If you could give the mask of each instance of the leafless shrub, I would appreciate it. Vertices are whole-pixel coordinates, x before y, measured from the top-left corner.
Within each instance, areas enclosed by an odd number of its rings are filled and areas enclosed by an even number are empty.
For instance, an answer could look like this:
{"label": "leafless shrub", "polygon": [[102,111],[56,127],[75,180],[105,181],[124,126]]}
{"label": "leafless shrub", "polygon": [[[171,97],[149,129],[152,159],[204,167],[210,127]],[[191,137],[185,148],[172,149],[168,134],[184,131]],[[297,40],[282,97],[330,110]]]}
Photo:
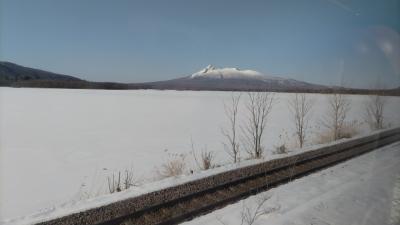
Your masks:
{"label": "leafless shrub", "polygon": [[199,168],[199,169],[203,170],[207,170],[215,167],[215,165],[214,161],[215,157],[214,152],[210,151],[209,152],[205,146],[200,155],[200,159],[198,159],[196,151],[194,145],[192,138],[191,140],[191,144],[192,152],[195,162]]}
{"label": "leafless shrub", "polygon": [[115,179],[115,175],[113,173],[112,175],[112,179],[111,181],[111,177],[107,177],[108,185],[110,194],[111,193],[118,192],[122,191],[121,184],[121,172],[118,172],[118,179]]}
{"label": "leafless shrub", "polygon": [[351,138],[359,134],[360,133],[359,130],[360,123],[358,121],[354,120],[349,122],[344,122],[343,124],[339,138]]}
{"label": "leafless shrub", "polygon": [[252,207],[247,206],[245,202],[243,202],[243,206],[241,214],[241,225],[253,225],[261,216],[266,215],[275,211],[279,209],[278,207],[268,208],[267,209],[264,205],[270,198],[271,197],[267,195],[263,195],[256,199],[256,206],[252,208]]}
{"label": "leafless shrub", "polygon": [[263,154],[263,149],[262,144],[263,136],[267,123],[268,116],[272,109],[275,98],[274,93],[262,92],[248,92],[248,103],[245,105],[249,113],[248,121],[244,128],[245,138],[247,143],[249,146],[245,149],[251,158],[261,158]]}
{"label": "leafless shrub", "polygon": [[201,154],[202,169],[204,170],[208,170],[209,169],[214,168],[214,162],[213,164],[214,158],[214,156],[213,152],[203,151]]}
{"label": "leafless shrub", "polygon": [[[267,208],[266,209],[265,204],[270,198],[270,196],[263,194],[257,198],[255,203],[255,207],[250,206],[245,202],[247,201],[243,201],[242,210],[240,214],[241,219],[240,224],[241,225],[253,225],[261,216],[269,214],[275,211],[279,210],[280,206]],[[223,221],[221,217],[216,215],[216,219],[220,224],[224,225],[228,225],[228,223]]]}
{"label": "leafless shrub", "polygon": [[[340,134],[340,136],[338,136],[338,139],[346,138],[350,138],[355,136],[360,133],[359,130],[360,124],[358,121],[354,120],[354,121],[347,122],[343,122]],[[321,144],[328,143],[334,141],[335,141],[334,136],[333,130],[325,130],[318,132],[318,133],[314,142],[317,144]]]}
{"label": "leafless shrub", "polygon": [[175,177],[183,174],[186,167],[185,158],[185,156],[181,155],[172,159],[171,159],[162,165],[156,172],[160,178]]}
{"label": "leafless shrub", "polygon": [[384,96],[376,95],[372,95],[374,96],[369,96],[369,98],[366,104],[366,116],[365,114],[367,124],[369,125],[372,130],[376,130],[383,129],[384,127],[384,117],[383,115],[384,109],[386,102]]}
{"label": "leafless shrub", "polygon": [[117,177],[113,172],[112,176],[108,176],[107,179],[109,191],[109,193],[120,192],[120,191],[128,189],[133,186],[137,186],[139,183],[139,181],[135,179],[134,178],[133,170],[131,168],[130,170],[126,169],[122,175],[122,184],[121,181],[121,172],[119,171]]}
{"label": "leafless shrub", "polygon": [[318,132],[313,142],[316,144],[321,144],[328,143],[334,141],[332,131],[330,130],[323,130]]}
{"label": "leafless shrub", "polygon": [[350,100],[345,96],[342,94],[333,94],[328,96],[328,108],[327,117],[323,118],[322,125],[326,127],[327,129],[331,131],[332,137],[333,140],[337,140],[341,138],[342,134],[341,133],[343,130],[343,125],[344,125],[347,114],[351,107],[350,104]]}
{"label": "leafless shrub", "polygon": [[124,176],[124,180],[123,185],[124,185],[124,189],[128,189],[133,186],[137,186],[139,181],[134,178],[134,175],[132,170],[125,170]]}
{"label": "leafless shrub", "polygon": [[237,126],[238,108],[241,96],[240,94],[236,95],[232,94],[231,97],[230,101],[228,103],[224,103],[224,108],[226,117],[228,118],[229,124],[229,129],[226,129],[222,128],[221,131],[226,140],[224,144],[224,148],[225,150],[232,159],[235,164],[238,161],[239,157],[239,144],[237,140]]}
{"label": "leafless shrub", "polygon": [[289,138],[289,137],[288,133],[284,130],[279,136],[279,142],[274,146],[275,150],[271,153],[276,154],[288,154],[290,150],[291,149],[296,147],[297,145],[297,141],[292,138],[293,139]]}
{"label": "leafless shrub", "polygon": [[309,120],[310,120],[310,112],[312,108],[314,103],[311,99],[307,98],[306,94],[297,94],[297,92],[289,102],[289,108],[291,112],[293,117],[293,121],[295,125],[297,140],[298,138],[299,147],[302,148],[306,139]]}
{"label": "leafless shrub", "polygon": [[277,154],[286,154],[288,153],[288,149],[285,144],[281,144],[283,145],[280,145],[276,147],[274,152],[272,153]]}

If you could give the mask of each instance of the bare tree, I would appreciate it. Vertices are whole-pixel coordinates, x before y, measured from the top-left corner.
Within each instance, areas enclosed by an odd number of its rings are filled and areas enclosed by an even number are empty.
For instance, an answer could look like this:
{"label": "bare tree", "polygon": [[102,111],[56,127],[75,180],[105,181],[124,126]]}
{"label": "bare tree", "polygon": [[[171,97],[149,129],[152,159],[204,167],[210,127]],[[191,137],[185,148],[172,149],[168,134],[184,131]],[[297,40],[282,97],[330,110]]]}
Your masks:
{"label": "bare tree", "polygon": [[240,103],[241,94],[236,95],[232,94],[230,99],[228,103],[224,103],[224,108],[226,117],[228,118],[229,124],[229,129],[226,129],[222,128],[221,131],[226,140],[224,144],[224,148],[225,150],[233,160],[234,164],[238,161],[239,157],[239,144],[237,140],[237,125],[238,111],[239,101]]}
{"label": "bare tree", "polygon": [[328,97],[328,112],[327,116],[321,123],[331,131],[332,137],[333,140],[337,140],[341,138],[342,130],[347,114],[351,107],[350,104],[350,100],[345,96],[342,94],[333,94]]}
{"label": "bare tree", "polygon": [[376,95],[372,95],[374,96],[370,96],[366,105],[366,122],[369,124],[370,128],[374,130],[383,129],[384,125],[384,118],[383,113],[386,101],[385,102],[384,96]]}
{"label": "bare tree", "polygon": [[306,94],[298,94],[296,93],[293,97],[293,98],[289,100],[289,108],[292,114],[294,123],[295,123],[296,133],[300,148],[302,148],[304,144],[306,137],[307,133],[306,131],[308,127],[310,112],[313,106],[313,102],[311,99],[307,98]]}
{"label": "bare tree", "polygon": [[263,92],[248,92],[248,103],[245,105],[249,113],[248,122],[244,128],[245,134],[247,141],[251,148],[246,149],[252,158],[261,158],[263,153],[263,149],[262,145],[263,135],[266,127],[267,121],[268,116],[272,109],[275,98],[273,93]]}

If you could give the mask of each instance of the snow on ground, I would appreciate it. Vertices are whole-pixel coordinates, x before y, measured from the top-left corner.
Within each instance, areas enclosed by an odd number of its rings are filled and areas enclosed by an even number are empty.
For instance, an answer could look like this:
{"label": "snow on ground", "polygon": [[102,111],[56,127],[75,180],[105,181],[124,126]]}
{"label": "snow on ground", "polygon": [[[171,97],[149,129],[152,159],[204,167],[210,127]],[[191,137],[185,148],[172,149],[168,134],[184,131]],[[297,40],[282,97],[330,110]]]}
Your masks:
{"label": "snow on ground", "polygon": [[[213,169],[202,171],[197,171],[193,174],[184,174],[179,176],[166,178],[152,182],[145,183],[138,186],[135,186],[117,193],[101,195],[93,198],[70,201],[60,205],[57,205],[47,210],[24,216],[17,218],[3,220],[0,224],[17,225],[28,225],[50,220],[75,213],[84,211],[135,197],[145,194],[179,185],[210,176],[223,173],[232,170],[247,167],[271,160],[303,153],[303,152],[310,151],[323,147],[333,145],[351,140],[351,139],[341,139],[334,142],[309,146],[307,147],[294,149],[290,152],[286,154],[276,154],[263,159],[258,159],[244,160],[237,163],[228,163]],[[352,139],[356,139],[364,136],[357,136]],[[376,131],[372,133],[378,133],[381,131]]]}
{"label": "snow on ground", "polygon": [[[206,148],[216,152],[218,162],[224,163],[229,160],[222,148],[223,137],[220,130],[227,122],[224,114],[223,101],[229,100],[230,92],[154,91],[67,90],[63,89],[27,89],[0,88],[0,220],[51,211],[58,206],[104,194],[106,190],[106,178],[114,172],[132,167],[137,178],[151,180],[155,175],[156,168],[173,156],[182,155],[188,160],[188,170],[194,167],[190,139],[192,138],[197,149]],[[275,94],[279,101],[274,107],[267,127],[264,145],[269,156],[273,147],[282,142],[278,135],[286,133],[290,140],[293,129],[287,108],[287,101],[292,94]],[[326,95],[312,94],[315,104],[313,116],[312,131],[318,132],[318,120],[326,113]],[[400,116],[397,112],[400,107],[400,98],[389,97],[385,117],[395,125],[400,121]],[[349,96],[352,100],[352,109],[349,114],[349,120],[361,119],[366,96]],[[242,107],[241,122],[245,119]]]}
{"label": "snow on ground", "polygon": [[282,224],[289,225],[337,225],[366,224],[371,225],[400,224],[400,141],[388,146],[310,175],[272,189],[193,220],[185,223],[185,225],[240,225],[243,208],[249,208],[254,213],[258,202],[265,197],[269,198],[261,208],[269,212],[259,217],[253,225],[270,224],[278,225]]}

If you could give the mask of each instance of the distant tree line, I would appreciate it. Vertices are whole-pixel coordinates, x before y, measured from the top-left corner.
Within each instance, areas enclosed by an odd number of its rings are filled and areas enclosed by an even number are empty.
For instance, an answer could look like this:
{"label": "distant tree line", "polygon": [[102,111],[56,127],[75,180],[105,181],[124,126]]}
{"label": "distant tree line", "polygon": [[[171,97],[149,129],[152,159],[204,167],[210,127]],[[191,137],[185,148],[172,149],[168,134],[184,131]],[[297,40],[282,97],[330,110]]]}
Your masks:
{"label": "distant tree line", "polygon": [[80,80],[78,81],[51,80],[24,80],[14,81],[0,80],[0,86],[12,87],[21,88],[19,87],[42,88],[54,88],[77,89],[100,89],[117,90],[140,89],[149,89],[153,86],[145,84],[128,84],[109,82],[92,82]]}
{"label": "distant tree line", "polygon": [[335,94],[353,94],[370,95],[393,96],[400,96],[400,88],[390,89],[368,89],[336,88],[322,88],[320,89],[316,88],[312,89],[302,88],[276,88],[272,87],[267,89],[263,88],[257,88],[239,87],[235,88],[213,87],[197,87],[191,86],[187,87],[178,85],[160,85],[156,83],[131,83],[133,84],[126,83],[104,82],[93,82],[82,80],[45,80],[33,79],[29,77],[27,79],[22,78],[17,80],[0,79],[0,86],[7,87],[20,87],[43,88],[55,88],[78,89],[107,89],[120,90],[145,89],[168,90],[172,90],[213,91],[231,91],[254,92],[277,92],[300,93],[312,93]]}

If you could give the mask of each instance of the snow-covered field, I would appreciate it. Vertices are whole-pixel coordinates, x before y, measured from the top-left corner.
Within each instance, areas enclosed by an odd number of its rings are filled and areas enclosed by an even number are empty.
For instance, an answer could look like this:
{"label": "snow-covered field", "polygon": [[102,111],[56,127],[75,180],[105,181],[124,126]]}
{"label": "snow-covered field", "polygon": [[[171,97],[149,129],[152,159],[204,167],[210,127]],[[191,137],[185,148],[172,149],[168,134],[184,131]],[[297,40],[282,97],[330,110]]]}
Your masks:
{"label": "snow-covered field", "polygon": [[261,199],[267,199],[260,209],[268,213],[260,213],[258,218],[252,225],[272,224],[277,225],[326,225],[330,224],[341,225],[357,224],[380,225],[395,225],[400,224],[400,142],[398,142],[354,159],[345,162],[292,182],[251,197],[191,221],[184,223],[186,225],[241,225],[242,215],[246,215],[246,208],[250,209],[251,215],[253,215]]}
{"label": "snow-covered field", "polygon": [[[53,207],[106,193],[106,177],[114,172],[128,168],[133,168],[136,177],[148,182],[155,177],[157,168],[168,159],[177,155],[183,155],[189,163],[194,161],[191,152],[191,138],[198,149],[206,148],[215,152],[218,161],[222,163],[230,161],[223,150],[221,128],[228,125],[224,112],[223,102],[230,98],[230,93],[226,92],[160,91],[67,90],[63,89],[24,89],[0,88],[0,220],[19,217],[41,211],[51,211]],[[264,146],[267,150],[267,154],[285,139],[293,140],[293,128],[287,103],[292,94],[276,94],[277,101],[271,113],[267,127]],[[311,127],[312,134],[319,132],[318,121],[326,114],[327,102],[327,95],[311,94],[315,102]],[[398,125],[400,120],[400,98],[388,97],[385,118],[394,125]],[[352,108],[347,119],[361,121],[367,96],[349,96],[352,102]],[[246,120],[244,107],[241,107],[240,121]],[[367,125],[361,125],[362,132],[368,132]],[[196,165],[188,165],[188,170]]]}

